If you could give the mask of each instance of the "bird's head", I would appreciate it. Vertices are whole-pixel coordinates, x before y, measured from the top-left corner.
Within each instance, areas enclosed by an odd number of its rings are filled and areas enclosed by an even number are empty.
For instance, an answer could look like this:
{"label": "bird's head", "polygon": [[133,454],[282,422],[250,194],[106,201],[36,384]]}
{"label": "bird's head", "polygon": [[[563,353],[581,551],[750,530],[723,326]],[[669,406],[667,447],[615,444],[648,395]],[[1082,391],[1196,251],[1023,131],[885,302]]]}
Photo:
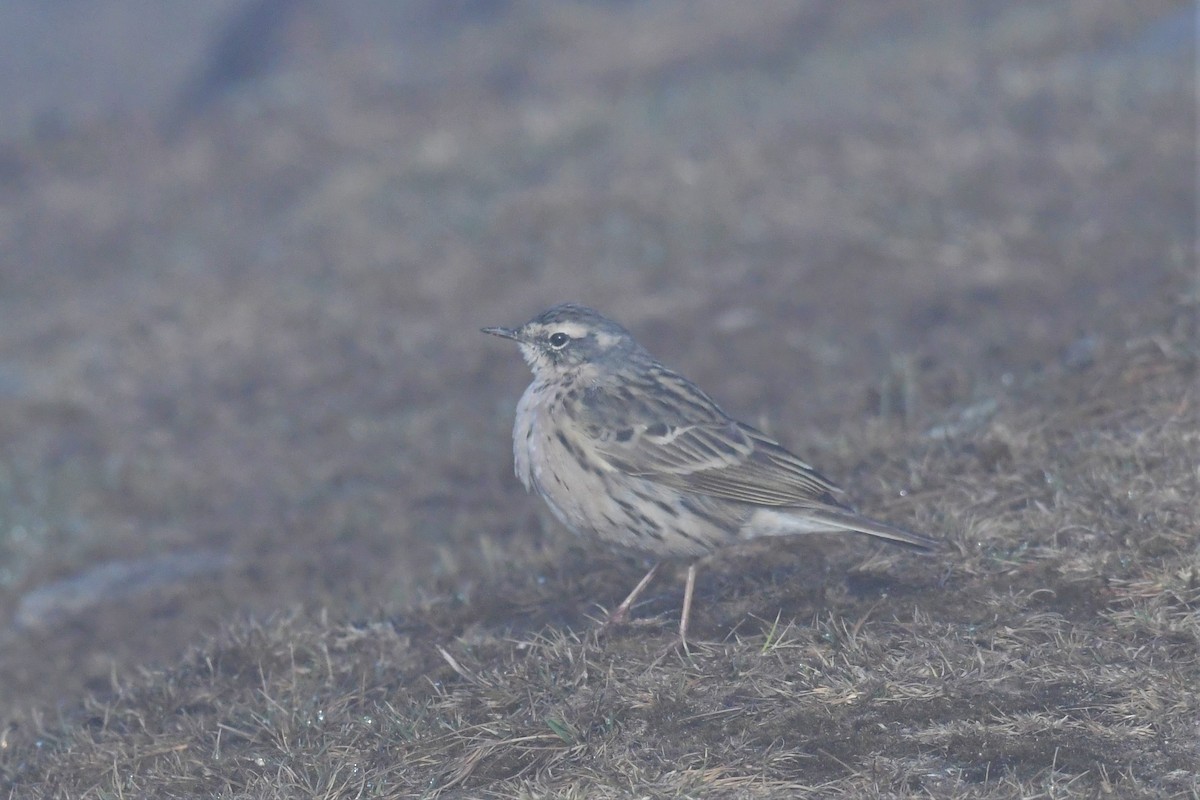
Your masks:
{"label": "bird's head", "polygon": [[589,366],[620,365],[625,359],[641,350],[631,334],[620,325],[588,307],[569,303],[552,307],[517,328],[494,327],[484,328],[483,332],[514,340],[519,344],[523,356],[537,379],[580,372]]}

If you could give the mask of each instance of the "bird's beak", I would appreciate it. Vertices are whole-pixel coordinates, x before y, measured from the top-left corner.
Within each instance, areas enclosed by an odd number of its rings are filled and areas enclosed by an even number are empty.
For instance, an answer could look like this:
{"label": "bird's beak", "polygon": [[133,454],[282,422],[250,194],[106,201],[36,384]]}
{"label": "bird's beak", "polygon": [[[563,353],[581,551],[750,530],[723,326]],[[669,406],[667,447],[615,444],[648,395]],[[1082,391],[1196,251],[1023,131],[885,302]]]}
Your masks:
{"label": "bird's beak", "polygon": [[520,337],[519,330],[517,329],[501,327],[486,327],[481,329],[484,333],[519,341]]}

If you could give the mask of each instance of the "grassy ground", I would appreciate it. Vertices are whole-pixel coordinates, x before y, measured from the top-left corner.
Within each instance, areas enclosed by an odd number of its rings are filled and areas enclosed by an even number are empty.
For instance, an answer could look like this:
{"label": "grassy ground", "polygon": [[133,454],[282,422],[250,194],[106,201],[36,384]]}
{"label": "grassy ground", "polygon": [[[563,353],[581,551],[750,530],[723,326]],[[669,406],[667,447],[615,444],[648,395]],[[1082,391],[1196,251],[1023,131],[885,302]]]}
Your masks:
{"label": "grassy ground", "polygon": [[[200,67],[160,113],[38,128],[0,145],[0,780],[12,797],[396,797],[1195,796],[1200,793],[1200,574],[1198,356],[1193,19],[1187,3],[757,3],[755,12],[665,0],[655,3],[458,3],[459,18],[422,3],[346,12],[323,2],[297,3],[269,33],[273,57],[242,74]],[[508,428],[526,373],[516,356],[477,333],[572,298],[624,320],[657,355],[701,383],[730,411],[768,429],[834,476],[865,511],[945,539],[944,552],[924,557],[836,536],[759,545],[709,558],[702,569],[690,653],[671,649],[684,564],[654,585],[631,623],[599,637],[593,619],[621,600],[643,565],[572,542],[511,476]]]}

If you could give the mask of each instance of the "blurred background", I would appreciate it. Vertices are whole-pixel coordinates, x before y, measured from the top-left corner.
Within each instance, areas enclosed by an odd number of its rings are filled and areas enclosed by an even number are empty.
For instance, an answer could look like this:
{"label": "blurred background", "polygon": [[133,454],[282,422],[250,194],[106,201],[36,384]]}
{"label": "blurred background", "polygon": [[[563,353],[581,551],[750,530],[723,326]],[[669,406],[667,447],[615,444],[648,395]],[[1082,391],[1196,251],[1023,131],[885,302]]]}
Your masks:
{"label": "blurred background", "polygon": [[1195,291],[1195,8],[1179,0],[964,0],[958,3],[675,0],[216,0],[191,4],[130,0],[9,0],[0,6],[0,664],[0,713],[108,686],[117,665],[167,663],[224,621],[296,608],[350,615],[393,611],[439,592],[468,594],[483,569],[569,546],[511,475],[510,417],[528,374],[514,351],[477,333],[482,325],[516,325],[556,301],[583,301],[626,323],[655,354],[709,389],[730,412],[766,427],[870,498],[868,435],[920,435],[1049,370],[1076,370],[1166,318],[1179,295]]}

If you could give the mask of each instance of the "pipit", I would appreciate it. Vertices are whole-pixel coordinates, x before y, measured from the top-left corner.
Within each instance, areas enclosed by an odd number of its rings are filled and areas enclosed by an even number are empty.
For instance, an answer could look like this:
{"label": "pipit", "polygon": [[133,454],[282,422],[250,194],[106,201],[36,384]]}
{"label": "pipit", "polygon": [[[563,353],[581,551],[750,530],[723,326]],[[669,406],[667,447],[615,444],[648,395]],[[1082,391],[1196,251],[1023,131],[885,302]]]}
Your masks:
{"label": "pipit", "polygon": [[764,536],[850,531],[921,549],[935,548],[936,540],[861,515],[835,498],[841,489],[766,434],[729,416],[695,384],[658,362],[624,327],[585,306],[565,304],[550,308],[518,328],[490,327],[482,331],[516,341],[534,377],[518,403],[513,434],[515,471],[527,490],[536,490],[563,524],[580,536],[593,536],[617,548],[641,552],[660,559],[609,617],[608,624],[622,620],[667,557],[690,557],[679,629],[680,640],[685,644],[699,558],[723,546]]}

